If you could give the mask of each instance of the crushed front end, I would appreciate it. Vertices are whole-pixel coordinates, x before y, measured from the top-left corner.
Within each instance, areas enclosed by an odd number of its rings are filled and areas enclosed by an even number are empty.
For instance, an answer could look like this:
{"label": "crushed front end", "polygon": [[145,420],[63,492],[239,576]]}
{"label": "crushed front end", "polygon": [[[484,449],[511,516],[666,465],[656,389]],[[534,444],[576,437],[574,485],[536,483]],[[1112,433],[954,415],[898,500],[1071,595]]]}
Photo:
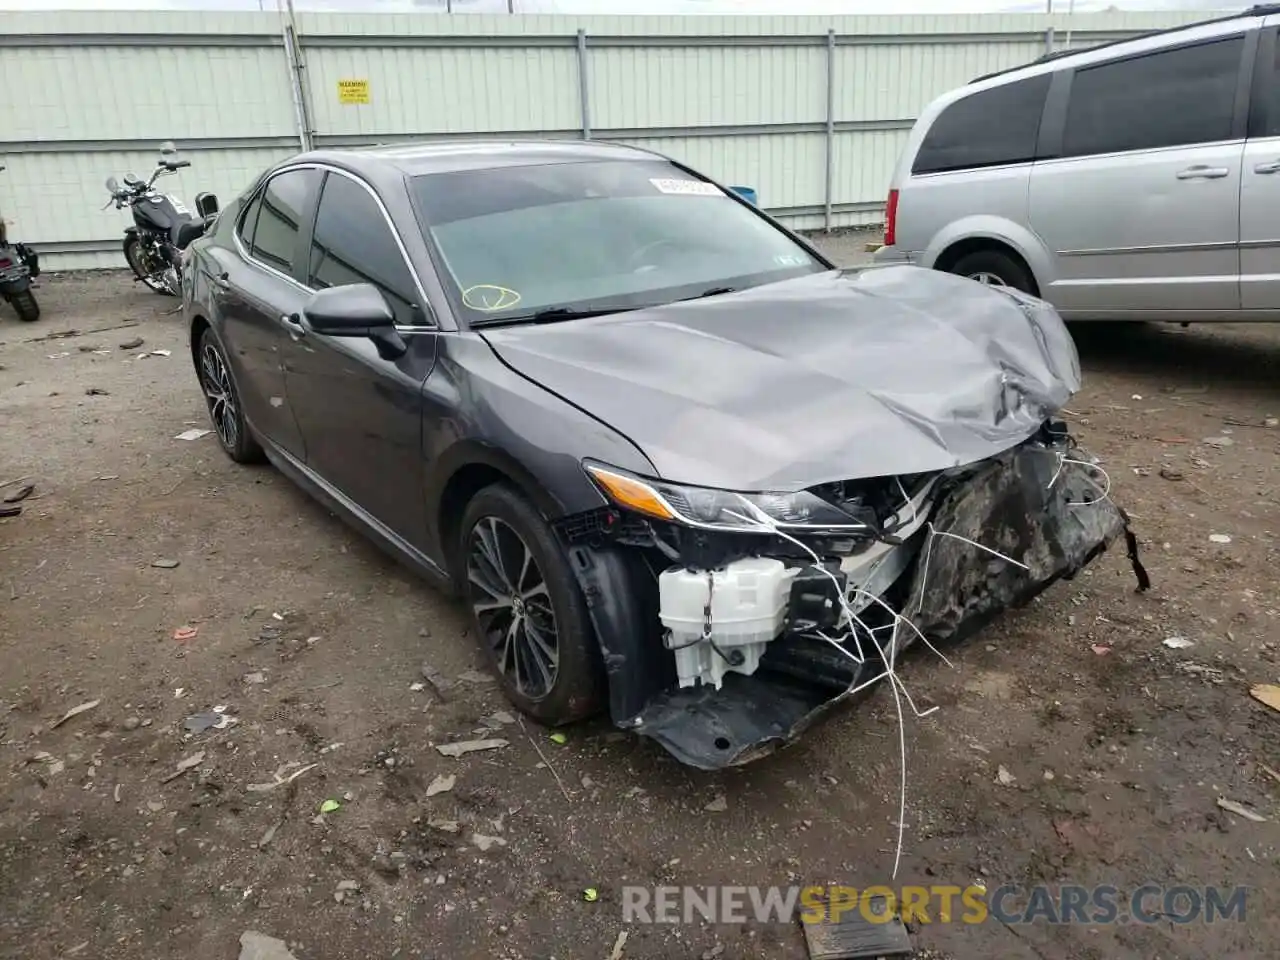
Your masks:
{"label": "crushed front end", "polygon": [[1059,579],[1069,579],[1119,537],[1125,537],[1140,589],[1147,585],[1127,518],[1108,495],[1106,477],[1074,443],[1061,422],[1048,419],[1032,437],[992,457],[943,471],[822,484],[793,494],[751,495],[684,487],[619,474],[607,468],[588,468],[615,507],[571,518],[560,524],[600,642],[609,679],[611,716],[619,726],[653,738],[685,764],[707,770],[745,763],[792,741],[832,707],[870,688],[914,641],[953,642],[969,635],[1003,610],[1020,606]]}

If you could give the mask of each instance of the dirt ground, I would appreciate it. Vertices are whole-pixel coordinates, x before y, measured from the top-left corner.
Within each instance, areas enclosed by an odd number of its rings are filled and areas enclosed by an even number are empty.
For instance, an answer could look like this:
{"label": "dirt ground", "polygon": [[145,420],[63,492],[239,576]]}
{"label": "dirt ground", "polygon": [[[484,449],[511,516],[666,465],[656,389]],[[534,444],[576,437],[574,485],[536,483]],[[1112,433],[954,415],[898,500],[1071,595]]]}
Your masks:
{"label": "dirt ground", "polygon": [[[356,958],[606,960],[623,928],[619,890],[626,884],[1011,884],[1248,885],[1246,922],[1084,925],[918,924],[912,937],[922,958],[1234,958],[1274,956],[1280,933],[1275,884],[1280,851],[1279,714],[1249,696],[1251,684],[1280,682],[1277,576],[1280,329],[1262,326],[1093,328],[1077,331],[1088,382],[1068,413],[1079,438],[1111,474],[1114,498],[1131,512],[1155,586],[1140,596],[1121,550],[949,653],[954,669],[922,650],[901,668],[916,704],[941,707],[925,719],[907,718],[908,791],[903,867],[891,881],[899,813],[898,723],[889,689],[824,723],[787,752],[716,776],[684,769],[654,746],[599,722],[568,730],[566,744],[493,714],[508,708],[482,669],[461,612],[363,541],[270,469],[233,466],[212,437],[174,439],[207,421],[173,304],[115,274],[46,277],[39,292],[46,318],[23,326],[0,304],[0,478],[36,484],[19,517],[0,521],[0,957],[235,959],[245,929],[285,939],[300,960]],[[623,958],[805,958],[798,925],[630,925]],[[508,746],[452,760],[433,745],[489,729]],[[190,734],[183,720],[219,706],[236,723]],[[449,681],[443,701],[420,684],[424,663]],[[1224,797],[1269,818],[1259,823],[1219,808]],[[438,775],[457,777],[452,790],[426,796]],[[54,726],[73,706],[97,705]]]}

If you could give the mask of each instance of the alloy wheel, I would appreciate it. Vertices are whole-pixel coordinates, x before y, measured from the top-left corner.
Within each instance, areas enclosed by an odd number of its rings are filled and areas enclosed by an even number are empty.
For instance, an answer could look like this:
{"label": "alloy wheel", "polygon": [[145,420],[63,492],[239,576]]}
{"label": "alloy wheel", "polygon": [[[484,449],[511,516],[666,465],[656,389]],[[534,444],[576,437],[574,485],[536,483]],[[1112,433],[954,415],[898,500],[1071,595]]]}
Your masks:
{"label": "alloy wheel", "polygon": [[202,349],[200,381],[205,394],[210,416],[220,441],[227,450],[234,450],[239,438],[239,423],[234,388],[224,359],[214,343],[208,341]]}
{"label": "alloy wheel", "polygon": [[547,697],[555,684],[559,663],[559,649],[556,617],[544,574],[526,541],[508,524],[497,517],[485,516],[476,523],[468,537],[467,552],[468,591],[473,611],[485,641],[490,645],[499,669],[521,695],[535,701]]}
{"label": "alloy wheel", "polygon": [[970,279],[976,281],[984,285],[993,286],[999,286],[1003,287],[1008,285],[1003,278],[994,273],[986,271],[980,271],[968,275]]}

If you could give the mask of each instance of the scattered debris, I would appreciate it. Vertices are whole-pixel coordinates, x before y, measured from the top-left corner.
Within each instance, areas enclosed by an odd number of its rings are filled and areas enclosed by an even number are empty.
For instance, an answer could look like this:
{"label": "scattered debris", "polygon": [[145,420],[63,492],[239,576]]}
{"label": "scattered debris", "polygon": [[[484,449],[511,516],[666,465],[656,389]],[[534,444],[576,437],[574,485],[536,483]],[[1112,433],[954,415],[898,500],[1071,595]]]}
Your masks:
{"label": "scattered debris", "polygon": [[319,811],[322,815],[338,811],[341,807],[341,803],[333,799],[326,799],[320,804]]}
{"label": "scattered debris", "polygon": [[1185,649],[1194,646],[1194,641],[1186,637],[1177,635],[1166,637],[1163,641],[1163,645],[1171,649]]}
{"label": "scattered debris", "polygon": [[118,345],[120,350],[133,350],[142,346],[145,342],[143,338],[139,337],[121,343]]}
{"label": "scattered debris", "polygon": [[491,675],[473,670],[467,670],[460,674],[457,678],[459,682],[475,684],[490,684],[496,681]]}
{"label": "scattered debris", "polygon": [[35,485],[28,483],[3,499],[6,504],[15,504],[25,500],[33,494],[35,490]]}
{"label": "scattered debris", "polygon": [[1203,444],[1219,449],[1225,448],[1234,445],[1234,438],[1227,436],[1215,436],[1202,439]]}
{"label": "scattered debris", "polygon": [[174,439],[188,441],[196,440],[208,435],[211,431],[207,429],[195,428],[190,428],[175,436]]}
{"label": "scattered debris", "polygon": [[80,714],[84,713],[97,707],[102,702],[96,699],[78,705],[70,709],[59,719],[50,724],[49,729],[55,729],[68,720]]}
{"label": "scattered debris", "polygon": [[289,762],[279,766],[274,773],[272,782],[264,783],[256,783],[247,785],[247,789],[252,792],[261,793],[268,792],[293,781],[318,765],[318,763],[312,763],[304,766],[299,762]]}
{"label": "scattered debris", "polygon": [[184,774],[200,765],[205,760],[205,755],[204,751],[200,751],[184,759],[178,763],[174,771],[162,778],[161,783],[168,783],[180,777]]}
{"label": "scattered debris", "polygon": [[1280,686],[1268,684],[1254,685],[1250,690],[1250,695],[1255,699],[1274,710],[1280,711]]}
{"label": "scattered debris", "polygon": [[1209,541],[1218,544],[1229,544],[1233,541],[1230,535],[1214,533],[1209,535]]}
{"label": "scattered debris", "polygon": [[486,718],[486,719],[497,725],[509,725],[517,723],[516,717],[507,711],[498,711]]}
{"label": "scattered debris", "polygon": [[624,948],[628,938],[628,932],[625,930],[619,932],[612,949],[607,960],[622,960]]}
{"label": "scattered debris", "polygon": [[1003,765],[999,765],[997,772],[997,781],[1000,785],[1007,786],[1011,785],[1016,781],[1016,777]]}
{"label": "scattered debris", "polygon": [[12,506],[6,505],[4,506],[0,506],[0,518],[20,516],[23,511],[21,506]]}
{"label": "scattered debris", "polygon": [[71,351],[64,351],[48,355],[48,359],[53,360],[63,359],[72,355]]}
{"label": "scattered debris", "polygon": [[561,732],[553,732],[547,738],[558,745],[565,745],[568,741],[567,736]]}
{"label": "scattered debris", "polygon": [[725,948],[723,944],[716,944],[715,946],[705,951],[701,955],[701,960],[716,960],[725,953]]}
{"label": "scattered debris", "polygon": [[253,931],[246,931],[240,936],[241,951],[238,960],[296,960],[284,941]]}
{"label": "scattered debris", "polygon": [[802,923],[810,960],[849,960],[912,954],[912,948],[907,931],[900,917],[890,910],[884,898],[872,897],[863,905],[864,909],[852,910],[832,910],[829,903],[816,904],[821,908],[822,920]]}
{"label": "scattered debris", "polygon": [[109,391],[96,387],[90,387],[85,390],[85,394],[88,396],[104,396],[109,395]]}
{"label": "scattered debris", "polygon": [[482,739],[437,745],[436,749],[442,756],[457,758],[472,752],[503,748],[509,745],[509,741],[499,738]]}
{"label": "scattered debris", "polygon": [[592,887],[587,887],[582,892],[582,898],[584,902],[592,903],[599,901],[599,893],[597,889]]}
{"label": "scattered debris", "polygon": [[1273,779],[1280,783],[1280,772],[1277,771],[1264,763],[1260,763],[1258,767]]}
{"label": "scattered debris", "polygon": [[173,639],[178,642],[185,642],[193,639],[198,635],[199,627],[189,625],[176,628],[173,632]]}
{"label": "scattered debris", "polygon": [[1268,821],[1267,817],[1235,801],[1230,800],[1224,797],[1219,797],[1216,804],[1221,808],[1250,821],[1259,823]]}
{"label": "scattered debris", "polygon": [[1100,644],[1094,644],[1090,646],[1094,653],[1099,656],[1103,656],[1107,655],[1111,652],[1112,648],[1108,646]]}
{"label": "scattered debris", "polygon": [[212,729],[223,730],[237,723],[238,719],[224,712],[225,707],[192,715],[185,718],[183,725],[187,731],[198,734],[206,732]]}
{"label": "scattered debris", "polygon": [[434,819],[427,822],[428,827],[433,829],[452,834],[457,834],[461,831],[459,822],[455,820]]}
{"label": "scattered debris", "polygon": [[1159,474],[1163,478],[1172,481],[1180,481],[1185,479],[1185,475],[1181,471],[1171,467],[1165,466],[1160,468]]}
{"label": "scattered debris", "polygon": [[444,793],[451,791],[454,787],[456,782],[456,775],[450,774],[436,776],[425,790],[425,796],[429,798]]}
{"label": "scattered debris", "polygon": [[250,685],[260,685],[266,683],[266,675],[264,671],[256,671],[245,674],[242,679],[244,683]]}
{"label": "scattered debris", "polygon": [[726,796],[722,794],[717,795],[702,808],[708,812],[718,813],[727,811],[728,805]]}
{"label": "scattered debris", "polygon": [[159,558],[151,562],[152,568],[169,569],[175,569],[180,565],[180,561],[173,559]]}
{"label": "scattered debris", "polygon": [[335,902],[340,903],[344,902],[347,894],[358,892],[359,888],[358,881],[347,879],[341,881],[335,886],[334,897]]}
{"label": "scattered debris", "polygon": [[284,823],[283,819],[270,825],[259,839],[256,845],[258,850],[264,849],[272,842],[277,831]]}
{"label": "scattered debris", "polygon": [[505,838],[493,836],[487,836],[479,834],[471,834],[470,842],[478,848],[482,853],[487,852],[494,847],[504,847],[508,844]]}
{"label": "scattered debris", "polygon": [[411,684],[409,688],[411,692],[420,692],[424,690],[426,685],[422,682],[415,682]]}

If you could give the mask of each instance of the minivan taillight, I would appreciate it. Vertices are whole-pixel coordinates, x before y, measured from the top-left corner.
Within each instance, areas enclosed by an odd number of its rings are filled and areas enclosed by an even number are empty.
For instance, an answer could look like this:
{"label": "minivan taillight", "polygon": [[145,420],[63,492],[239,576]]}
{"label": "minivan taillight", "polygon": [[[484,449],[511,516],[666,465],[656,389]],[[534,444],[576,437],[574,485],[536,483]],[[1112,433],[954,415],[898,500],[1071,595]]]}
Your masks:
{"label": "minivan taillight", "polygon": [[884,246],[894,246],[896,241],[896,223],[898,207],[899,193],[898,189],[890,189],[886,207],[884,234]]}

